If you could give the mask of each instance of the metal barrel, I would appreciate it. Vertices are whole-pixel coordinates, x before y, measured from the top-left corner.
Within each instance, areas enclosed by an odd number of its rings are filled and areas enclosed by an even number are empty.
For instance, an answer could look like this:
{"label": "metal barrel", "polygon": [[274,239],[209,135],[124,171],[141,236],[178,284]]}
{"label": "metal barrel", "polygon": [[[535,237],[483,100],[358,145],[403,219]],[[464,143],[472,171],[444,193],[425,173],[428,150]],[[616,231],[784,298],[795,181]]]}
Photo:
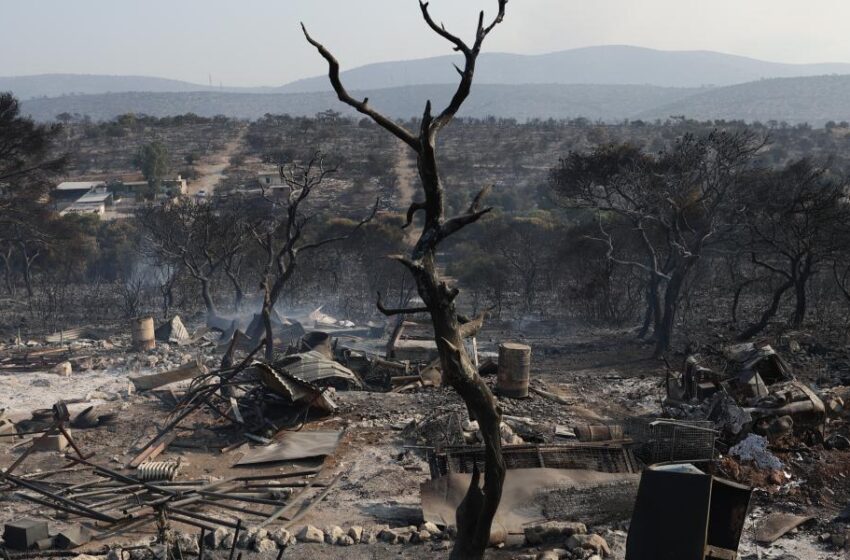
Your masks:
{"label": "metal barrel", "polygon": [[595,442],[616,440],[620,440],[624,438],[624,432],[622,426],[616,425],[584,425],[574,427],[577,438],[580,442]]}
{"label": "metal barrel", "polygon": [[499,353],[496,391],[503,396],[513,398],[524,398],[528,396],[528,388],[530,376],[531,352],[531,347],[523,344],[506,342],[499,345]]}
{"label": "metal barrel", "polygon": [[132,323],[132,338],[133,348],[138,351],[145,351],[155,349],[155,339],[154,322],[152,317],[135,318]]}

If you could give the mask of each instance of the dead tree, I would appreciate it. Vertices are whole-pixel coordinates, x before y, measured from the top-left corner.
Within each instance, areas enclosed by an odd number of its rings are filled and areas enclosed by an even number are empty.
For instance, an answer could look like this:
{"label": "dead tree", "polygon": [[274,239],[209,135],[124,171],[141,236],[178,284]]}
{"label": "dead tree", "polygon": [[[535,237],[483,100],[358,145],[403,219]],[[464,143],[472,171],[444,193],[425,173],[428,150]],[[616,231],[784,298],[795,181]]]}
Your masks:
{"label": "dead tree", "polygon": [[218,311],[213,297],[212,286],[215,277],[227,259],[242,250],[247,238],[243,223],[229,219],[219,213],[213,202],[196,202],[185,199],[178,200],[160,205],[147,205],[137,210],[136,216],[146,242],[143,251],[162,262],[181,268],[200,284],[202,297],[210,320],[217,316]]}
{"label": "dead tree", "polygon": [[284,289],[296,270],[300,255],[320,248],[329,244],[347,239],[364,225],[372,220],[379,206],[377,200],[370,215],[360,221],[346,234],[311,241],[305,238],[307,227],[312,217],[306,211],[306,202],[310,196],[336,169],[325,168],[323,154],[315,153],[306,165],[294,164],[280,167],[281,177],[288,188],[283,197],[277,198],[267,190],[263,189],[263,198],[266,204],[265,209],[249,221],[249,230],[265,257],[261,274],[260,287],[263,293],[261,313],[265,334],[265,358],[272,362],[274,355],[274,345],[272,312]]}
{"label": "dead tree", "polygon": [[450,43],[464,58],[464,68],[456,67],[460,77],[459,85],[448,105],[435,117],[429,100],[426,104],[418,133],[414,133],[372,108],[367,99],[359,100],[351,96],[341,82],[339,63],[330,51],[304,31],[307,41],[316,48],[329,65],[329,79],[339,99],[374,121],[402,141],[415,152],[424,199],[413,202],[407,211],[406,227],[412,225],[415,214],[423,212],[424,220],[419,238],[408,256],[397,255],[393,257],[411,272],[424,306],[410,309],[387,309],[378,301],[379,308],[386,316],[425,312],[430,314],[445,379],[462,397],[472,418],[478,420],[485,444],[485,470],[482,488],[478,469],[474,470],[470,487],[457,512],[458,537],[451,555],[453,559],[482,558],[489,541],[491,525],[500,501],[506,468],[502,455],[500,435],[501,409],[488,387],[479,376],[464,346],[464,339],[481,327],[483,317],[465,323],[456,308],[457,288],[449,286],[438,271],[436,260],[437,249],[441,242],[479,219],[492,209],[480,205],[488,189],[484,188],[473,200],[465,213],[448,218],[445,209],[445,191],[439,175],[437,156],[437,138],[440,131],[451,122],[471,91],[476,62],[485,39],[495,26],[503,21],[507,0],[498,0],[498,15],[489,24],[485,24],[484,12],[480,13],[474,41],[471,46],[432,19],[427,2],[420,2],[421,15],[432,30]]}
{"label": "dead tree", "polygon": [[[748,132],[715,131],[702,137],[684,135],[671,150],[655,155],[644,154],[630,146],[602,147],[589,154],[570,154],[551,175],[555,187],[571,206],[596,210],[600,234],[593,238],[604,247],[608,259],[617,264],[642,269],[648,276],[648,301],[655,325],[655,356],[659,357],[670,349],[680,301],[686,282],[700,259],[728,233],[735,230],[743,184],[755,165],[755,156],[764,145],[764,140]],[[606,228],[606,217],[617,216],[631,225],[644,250],[640,257],[619,256],[616,241]]]}
{"label": "dead tree", "polygon": [[846,183],[829,176],[826,169],[815,166],[809,160],[803,159],[792,163],[779,171],[767,171],[754,177],[748,192],[746,228],[749,234],[748,242],[751,264],[779,280],[768,305],[759,318],[741,333],[739,338],[743,340],[751,338],[764,330],[779,311],[784,295],[791,290],[794,296],[794,311],[789,323],[792,328],[801,328],[807,315],[807,292],[811,280],[821,268],[840,256],[845,247],[850,231],[850,209],[846,201]]}

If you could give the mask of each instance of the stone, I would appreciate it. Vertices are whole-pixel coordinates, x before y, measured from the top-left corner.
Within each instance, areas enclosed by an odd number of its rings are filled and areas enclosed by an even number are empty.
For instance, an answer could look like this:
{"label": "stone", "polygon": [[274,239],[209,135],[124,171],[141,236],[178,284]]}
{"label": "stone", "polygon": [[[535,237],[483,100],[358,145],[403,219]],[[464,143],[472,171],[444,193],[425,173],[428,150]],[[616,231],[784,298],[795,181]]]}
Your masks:
{"label": "stone", "polygon": [[431,533],[425,530],[421,530],[416,532],[412,533],[411,542],[415,543],[419,543],[426,542],[432,539]]}
{"label": "stone", "polygon": [[341,535],[334,544],[341,546],[349,546],[353,545],[357,542],[351,536],[347,535]]}
{"label": "stone", "polygon": [[374,530],[364,530],[361,536],[360,541],[361,544],[374,544],[377,540],[377,536]]}
{"label": "stone", "polygon": [[835,533],[831,535],[830,541],[833,546],[840,549],[845,547],[847,543],[847,535]]}
{"label": "stone", "polygon": [[551,521],[549,522],[535,524],[525,527],[524,532],[526,543],[531,546],[535,546],[546,543],[561,543],[573,535],[580,535],[588,533],[585,524],[578,522],[569,522]]}
{"label": "stone", "polygon": [[59,433],[36,438],[32,444],[32,450],[36,452],[62,452],[68,445],[68,441],[64,434]]}
{"label": "stone", "polygon": [[578,550],[591,550],[596,554],[606,557],[611,555],[610,549],[604,538],[596,534],[573,534],[567,541],[566,545],[568,549],[574,552]]}
{"label": "stone", "polygon": [[228,531],[228,532],[222,540],[220,544],[220,549],[231,549],[233,545],[234,539],[234,534]]}
{"label": "stone", "polygon": [[385,528],[380,531],[377,536],[380,541],[391,544],[396,544],[399,540],[399,534],[395,531],[389,528]]}
{"label": "stone", "polygon": [[182,554],[197,555],[199,552],[198,535],[186,533],[178,533],[176,540]]}
{"label": "stone", "polygon": [[228,530],[220,527],[215,529],[215,531],[207,531],[204,537],[205,547],[212,550],[220,548],[222,543],[228,534]]}
{"label": "stone", "polygon": [[363,527],[359,526],[353,526],[348,529],[347,535],[356,543],[360,543],[362,539],[363,533],[364,532]]}
{"label": "stone", "polygon": [[52,372],[60,376],[67,377],[71,375],[72,371],[72,365],[70,361],[62,361],[52,368]]}
{"label": "stone", "polygon": [[431,535],[437,535],[441,534],[441,530],[437,526],[437,525],[431,522],[425,522],[420,526],[420,530],[428,531]]}
{"label": "stone", "polygon": [[555,550],[546,551],[541,553],[536,556],[536,560],[560,560],[560,556]]}
{"label": "stone", "polygon": [[280,528],[269,533],[269,538],[276,543],[279,547],[283,547],[288,545],[291,538],[291,534],[285,528]]}
{"label": "stone", "polygon": [[31,548],[39,541],[49,537],[48,529],[48,525],[46,521],[29,518],[25,518],[6,523],[5,525],[3,537],[6,547],[15,550],[27,550]]}
{"label": "stone", "polygon": [[255,535],[253,531],[249,529],[240,532],[236,544],[237,548],[244,549],[249,549],[253,543]]}
{"label": "stone", "polygon": [[323,531],[311,525],[305,525],[297,534],[297,538],[299,542],[312,543],[323,543],[325,539]]}
{"label": "stone", "polygon": [[278,546],[276,542],[268,538],[263,538],[261,539],[255,539],[253,546],[253,550],[259,553],[264,553],[278,550]]}
{"label": "stone", "polygon": [[326,530],[325,535],[325,542],[332,545],[337,543],[341,537],[346,536],[346,533],[338,526],[333,526]]}

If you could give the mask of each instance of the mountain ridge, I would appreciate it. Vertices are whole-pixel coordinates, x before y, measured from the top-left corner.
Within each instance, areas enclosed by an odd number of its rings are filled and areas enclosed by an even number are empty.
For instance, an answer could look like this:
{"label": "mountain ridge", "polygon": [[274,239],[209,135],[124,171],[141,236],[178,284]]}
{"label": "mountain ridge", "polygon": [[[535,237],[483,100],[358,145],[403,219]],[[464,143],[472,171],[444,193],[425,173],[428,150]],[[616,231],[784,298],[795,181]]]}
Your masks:
{"label": "mountain ridge", "polygon": [[[625,45],[602,45],[537,54],[481,53],[476,71],[476,83],[488,85],[520,85],[537,84],[648,85],[664,87],[721,87],[764,79],[850,73],[850,64],[834,63],[798,64],[771,62],[743,56],[702,50],[688,51],[668,51]],[[218,87],[165,78],[133,75],[115,76],[92,74],[47,74],[13,77],[0,77],[0,91],[11,91],[22,99],[78,94],[95,94],[148,91],[159,92],[292,93],[325,92],[330,90],[326,74],[318,73],[312,77],[296,80],[280,86],[246,87]],[[373,63],[342,71],[342,77],[349,90],[370,90],[418,85],[453,84],[458,78],[451,63],[461,60],[457,54],[416,59]],[[317,57],[316,68],[324,71],[324,61]]]}
{"label": "mountain ridge", "polygon": [[[829,120],[850,122],[850,75],[768,79],[718,88],[665,88],[656,86],[556,84],[495,85],[475,84],[459,116],[512,118],[522,121],[529,119],[570,119],[580,117],[608,122],[665,119],[677,114],[700,120],[786,121],[793,124],[806,123],[819,126]],[[87,114],[97,120],[107,120],[123,113],[133,112],[157,116],[175,115],[191,112],[206,116],[221,114],[238,118],[254,119],[268,113],[287,113],[294,116],[311,116],[328,108],[354,117],[358,114],[343,104],[330,92],[256,94],[217,92],[160,93],[137,92],[70,96],[29,100],[22,103],[22,111],[39,120],[52,120],[61,112]],[[355,97],[369,97],[371,105],[391,117],[404,119],[421,116],[425,101],[431,99],[437,107],[447,102],[456,89],[453,85],[426,85],[351,91]]]}

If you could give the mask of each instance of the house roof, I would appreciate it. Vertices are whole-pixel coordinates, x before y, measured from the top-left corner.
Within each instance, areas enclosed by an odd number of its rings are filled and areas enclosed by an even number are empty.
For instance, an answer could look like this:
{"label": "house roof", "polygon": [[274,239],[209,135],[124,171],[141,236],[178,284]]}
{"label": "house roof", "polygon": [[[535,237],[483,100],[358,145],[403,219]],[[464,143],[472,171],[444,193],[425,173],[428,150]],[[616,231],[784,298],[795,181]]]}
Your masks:
{"label": "house roof", "polygon": [[97,204],[105,202],[108,199],[112,197],[112,194],[108,192],[88,192],[78,199],[74,204]]}
{"label": "house roof", "polygon": [[101,181],[68,181],[60,183],[56,186],[56,190],[63,191],[83,190],[87,190],[105,184]]}

